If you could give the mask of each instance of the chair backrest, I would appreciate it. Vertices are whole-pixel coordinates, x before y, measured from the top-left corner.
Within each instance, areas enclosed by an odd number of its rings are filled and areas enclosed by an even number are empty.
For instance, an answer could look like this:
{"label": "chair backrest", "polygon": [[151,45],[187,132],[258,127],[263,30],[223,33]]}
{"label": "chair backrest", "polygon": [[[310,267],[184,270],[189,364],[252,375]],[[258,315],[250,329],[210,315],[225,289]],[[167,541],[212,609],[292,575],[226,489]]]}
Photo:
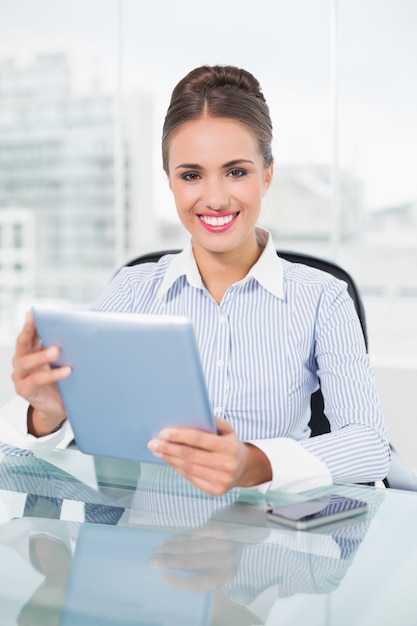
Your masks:
{"label": "chair backrest", "polygon": [[[348,272],[335,263],[312,255],[283,250],[276,250],[279,256],[291,262],[304,264],[325,271],[346,282],[348,291],[351,296],[355,306],[363,332],[366,347],[368,350],[368,339],[364,306],[358,289],[353,279]],[[417,477],[412,469],[405,463],[391,445],[392,461],[388,475],[384,481],[385,486],[405,490],[417,491]],[[312,436],[323,434],[330,431],[330,426],[324,411],[323,397],[320,388],[311,396],[311,418],[309,424]],[[157,262],[163,255],[180,253],[180,249],[171,249],[144,254],[129,261],[125,266],[132,266],[148,262]]]}

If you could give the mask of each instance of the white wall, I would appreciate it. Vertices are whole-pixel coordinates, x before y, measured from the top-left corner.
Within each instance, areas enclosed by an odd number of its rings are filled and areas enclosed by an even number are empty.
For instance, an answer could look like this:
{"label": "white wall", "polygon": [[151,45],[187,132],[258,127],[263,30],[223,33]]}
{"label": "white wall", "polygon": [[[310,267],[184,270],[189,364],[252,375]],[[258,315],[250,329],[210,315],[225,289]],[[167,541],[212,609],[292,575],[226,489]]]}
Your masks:
{"label": "white wall", "polygon": [[415,397],[417,386],[417,367],[388,367],[374,367],[377,385],[383,406],[388,427],[390,441],[406,462],[417,472],[417,413]]}
{"label": "white wall", "polygon": [[13,352],[13,347],[6,347],[0,346],[0,406],[11,397],[13,396],[14,391],[13,384],[11,378],[11,370],[12,372],[11,360]]}

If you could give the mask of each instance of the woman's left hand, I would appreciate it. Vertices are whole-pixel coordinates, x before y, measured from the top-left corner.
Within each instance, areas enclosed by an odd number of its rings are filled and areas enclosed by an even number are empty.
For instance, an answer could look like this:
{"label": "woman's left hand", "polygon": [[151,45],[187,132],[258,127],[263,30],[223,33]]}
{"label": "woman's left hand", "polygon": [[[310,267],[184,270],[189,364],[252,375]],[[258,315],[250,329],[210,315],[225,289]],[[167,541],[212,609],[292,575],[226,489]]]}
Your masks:
{"label": "woman's left hand", "polygon": [[260,449],[248,443],[242,442],[228,422],[216,417],[217,434],[189,428],[170,428],[162,430],[159,435],[148,443],[148,447],[156,457],[163,460],[198,488],[211,495],[220,496],[235,487],[249,487],[272,479],[272,473],[269,461]]}

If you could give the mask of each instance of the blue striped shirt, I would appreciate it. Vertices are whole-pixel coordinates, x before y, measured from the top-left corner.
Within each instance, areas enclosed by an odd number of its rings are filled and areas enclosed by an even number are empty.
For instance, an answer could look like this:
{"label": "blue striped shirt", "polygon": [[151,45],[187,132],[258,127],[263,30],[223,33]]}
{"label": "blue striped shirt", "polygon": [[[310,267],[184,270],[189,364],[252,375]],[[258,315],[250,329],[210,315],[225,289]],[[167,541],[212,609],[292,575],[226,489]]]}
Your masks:
{"label": "blue striped shirt", "polygon": [[[204,286],[190,244],[181,254],[164,256],[156,263],[149,263],[123,268],[113,279],[95,304],[95,310],[157,314],[184,315],[193,321],[214,414],[229,421],[241,439],[247,441],[294,439],[328,467],[334,482],[363,482],[382,479],[388,471],[389,449],[383,415],[358,318],[345,284],[327,273],[299,264],[291,263],[277,257],[271,237],[259,229],[258,236],[267,239],[262,255],[244,279],[231,285],[219,305]],[[319,387],[319,378],[325,402],[325,411],[331,425],[331,433],[311,438],[309,426],[311,394]]]}

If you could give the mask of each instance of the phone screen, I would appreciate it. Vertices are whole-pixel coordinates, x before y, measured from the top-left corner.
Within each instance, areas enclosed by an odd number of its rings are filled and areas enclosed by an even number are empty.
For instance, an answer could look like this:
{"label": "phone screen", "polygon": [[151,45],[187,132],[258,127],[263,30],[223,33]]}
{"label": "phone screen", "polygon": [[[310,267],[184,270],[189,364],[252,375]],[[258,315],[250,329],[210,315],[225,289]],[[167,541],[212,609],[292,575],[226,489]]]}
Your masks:
{"label": "phone screen", "polygon": [[272,520],[300,529],[308,528],[348,518],[367,511],[367,504],[366,502],[335,494],[330,495],[301,502],[276,507],[268,510],[267,517]]}

